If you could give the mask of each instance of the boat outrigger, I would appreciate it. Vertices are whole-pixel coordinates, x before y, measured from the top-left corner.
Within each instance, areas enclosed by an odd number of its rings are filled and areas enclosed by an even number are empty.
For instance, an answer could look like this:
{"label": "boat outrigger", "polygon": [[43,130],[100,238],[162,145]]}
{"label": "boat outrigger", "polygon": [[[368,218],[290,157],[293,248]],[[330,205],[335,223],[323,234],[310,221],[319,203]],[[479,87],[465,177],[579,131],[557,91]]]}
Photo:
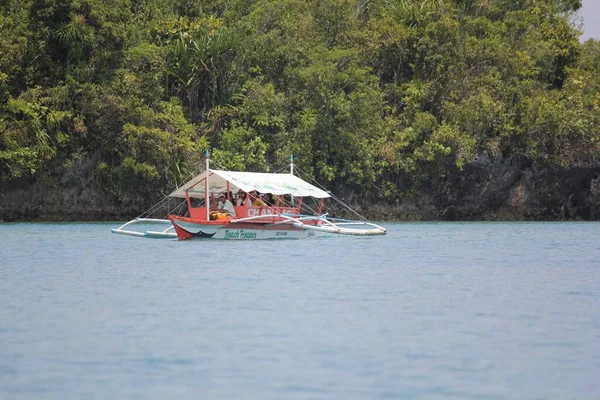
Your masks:
{"label": "boat outrigger", "polygon": [[[207,151],[205,171],[193,178],[171,193],[168,198],[183,198],[188,210],[184,215],[169,214],[168,219],[137,218],[128,222],[116,229],[112,229],[112,233],[153,238],[176,238],[183,240],[195,238],[230,239],[260,239],[305,238],[317,234],[333,234],[367,236],[387,234],[387,229],[367,221],[355,212],[361,220],[350,220],[333,218],[323,211],[325,199],[334,198],[330,193],[303,180],[294,174],[293,157],[290,167],[290,173],[267,173],[241,172],[211,169]],[[164,230],[131,231],[131,226],[140,224],[165,224]],[[228,210],[219,207],[215,194],[220,194],[222,201],[229,204]],[[257,193],[271,194],[272,198],[267,202],[260,199]],[[313,209],[305,202],[306,198],[312,198],[316,205]],[[240,194],[241,198],[233,199],[232,190]]]}

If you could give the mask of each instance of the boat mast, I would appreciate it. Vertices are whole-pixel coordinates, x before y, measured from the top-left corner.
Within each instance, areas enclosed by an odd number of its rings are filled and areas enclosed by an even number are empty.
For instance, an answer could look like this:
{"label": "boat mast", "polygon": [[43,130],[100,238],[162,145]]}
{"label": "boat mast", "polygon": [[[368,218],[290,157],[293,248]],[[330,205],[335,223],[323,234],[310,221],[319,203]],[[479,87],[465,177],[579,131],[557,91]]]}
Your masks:
{"label": "boat mast", "polygon": [[209,221],[210,220],[209,203],[209,151],[210,150],[206,149],[206,153],[205,170],[206,175],[205,178],[205,198],[206,216],[206,220]]}
{"label": "boat mast", "polygon": [[[293,154],[291,154],[290,159],[290,174],[294,175],[294,161]],[[294,199],[293,195],[290,195],[290,197],[292,208],[294,205]]]}

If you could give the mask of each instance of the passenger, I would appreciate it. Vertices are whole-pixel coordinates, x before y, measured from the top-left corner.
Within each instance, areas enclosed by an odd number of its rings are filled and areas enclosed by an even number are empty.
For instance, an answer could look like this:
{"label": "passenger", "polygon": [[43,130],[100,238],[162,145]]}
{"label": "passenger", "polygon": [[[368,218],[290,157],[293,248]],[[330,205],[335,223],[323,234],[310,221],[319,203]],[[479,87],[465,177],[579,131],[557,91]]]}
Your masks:
{"label": "passenger", "polygon": [[235,217],[236,215],[233,205],[229,199],[227,199],[226,194],[225,192],[221,192],[219,195],[219,200],[217,204],[217,207],[219,211],[224,212],[229,216]]}
{"label": "passenger", "polygon": [[263,196],[263,200],[268,206],[272,206],[274,205],[274,201],[273,196],[271,193],[265,193]]}
{"label": "passenger", "polygon": [[258,191],[254,190],[249,193],[252,204],[254,206],[266,206],[266,203],[261,199],[260,194]]}
{"label": "passenger", "polygon": [[241,206],[245,205],[245,204],[247,197],[245,192],[240,189],[237,194],[236,204],[237,206]]}

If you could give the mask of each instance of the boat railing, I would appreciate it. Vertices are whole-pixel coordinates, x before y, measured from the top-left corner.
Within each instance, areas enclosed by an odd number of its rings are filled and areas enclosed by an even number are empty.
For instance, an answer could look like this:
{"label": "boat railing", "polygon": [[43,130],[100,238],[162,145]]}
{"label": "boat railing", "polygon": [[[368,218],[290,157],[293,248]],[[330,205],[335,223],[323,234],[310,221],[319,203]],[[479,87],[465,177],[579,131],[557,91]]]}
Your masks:
{"label": "boat railing", "polygon": [[[259,215],[241,218],[234,219],[230,220],[231,224],[246,222],[258,222],[258,223],[262,222],[267,221],[274,224],[289,223],[290,221],[294,222],[297,221],[297,218],[293,218],[283,214],[274,214],[272,215]],[[276,218],[282,218],[284,221],[271,221]]]}
{"label": "boat railing", "polygon": [[[231,221],[232,224],[246,222],[250,222],[261,223],[267,221],[266,217],[278,218],[282,220],[270,222],[274,225],[290,224],[298,228],[309,230],[349,235],[365,236],[378,235],[385,235],[388,231],[379,225],[365,221],[358,221],[342,220],[345,222],[337,222],[329,220],[326,214],[310,216],[311,215],[299,216],[292,216],[284,214],[269,216],[256,216],[236,219]],[[360,225],[370,227],[370,229],[360,228],[348,228],[353,225],[358,226]],[[316,222],[312,224],[309,222]]]}

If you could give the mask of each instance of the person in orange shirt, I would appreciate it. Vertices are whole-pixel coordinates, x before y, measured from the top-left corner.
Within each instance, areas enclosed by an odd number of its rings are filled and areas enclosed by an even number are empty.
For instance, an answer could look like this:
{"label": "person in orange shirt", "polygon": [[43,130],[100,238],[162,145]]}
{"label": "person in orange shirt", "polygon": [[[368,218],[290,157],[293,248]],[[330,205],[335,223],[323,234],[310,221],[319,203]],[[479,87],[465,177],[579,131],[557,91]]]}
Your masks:
{"label": "person in orange shirt", "polygon": [[260,193],[255,190],[249,193],[251,201],[253,206],[263,206],[263,207],[267,205],[261,198],[260,195]]}

